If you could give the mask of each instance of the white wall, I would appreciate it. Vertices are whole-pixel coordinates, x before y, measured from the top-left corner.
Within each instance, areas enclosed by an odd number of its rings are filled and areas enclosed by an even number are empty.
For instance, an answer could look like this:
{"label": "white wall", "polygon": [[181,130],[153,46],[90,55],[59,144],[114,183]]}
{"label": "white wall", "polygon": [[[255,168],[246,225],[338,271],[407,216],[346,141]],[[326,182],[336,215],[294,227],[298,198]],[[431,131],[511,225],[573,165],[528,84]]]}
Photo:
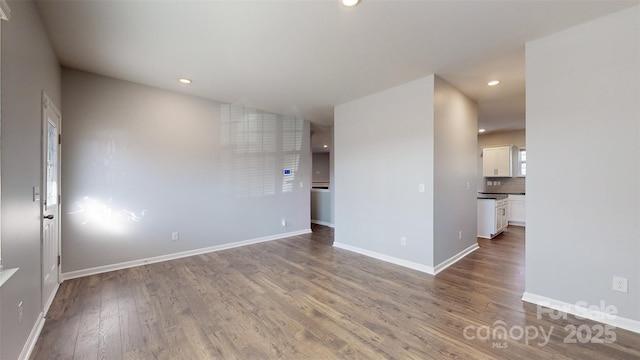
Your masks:
{"label": "white wall", "polygon": [[[2,194],[1,210],[2,234],[2,260],[5,268],[20,267],[19,271],[3,286],[0,301],[2,320],[0,324],[0,359],[17,359],[42,310],[40,283],[40,221],[41,213],[39,202],[33,202],[32,188],[41,182],[41,91],[45,90],[57,107],[61,109],[60,68],[34,4],[27,1],[16,1],[9,4],[11,11],[11,21],[2,21],[2,130],[1,138]],[[23,321],[19,324],[17,310],[20,301],[23,301]]]}
{"label": "white wall", "polygon": [[[464,250],[477,243],[476,231],[477,215],[476,170],[478,161],[476,157],[478,108],[477,103],[436,75],[435,80],[434,107],[435,111],[434,132],[434,250],[434,264],[438,265]],[[459,231],[463,232],[459,240]]]}
{"label": "white wall", "polygon": [[[434,119],[434,75],[340,105],[335,108],[334,133],[335,175],[335,242],[348,245],[426,266],[433,266]],[[401,236],[408,238],[406,246],[399,245]],[[419,183],[425,184],[425,193],[418,192]]]}
{"label": "white wall", "polygon": [[[640,103],[640,6],[623,11],[526,44],[527,100],[527,146],[528,154],[527,197],[526,292],[573,304],[581,300],[597,306],[601,301],[617,307],[620,317],[640,321]],[[627,294],[612,291],[613,275],[629,278],[629,290]]]}
{"label": "white wall", "polygon": [[[63,272],[67,272],[308,229],[310,225],[310,210],[311,160],[308,122],[271,114],[263,114],[202,99],[74,70],[63,69],[64,121],[63,150]],[[180,233],[180,241],[170,241],[173,230]],[[283,176],[283,168],[293,169],[293,176]],[[287,218],[287,227],[280,226],[282,217]]]}
{"label": "white wall", "polygon": [[335,148],[333,144],[335,143],[334,138],[334,128],[332,125],[330,132],[331,143],[332,145],[332,149],[330,152],[330,160],[329,158],[330,168],[329,172],[330,174],[330,201],[331,207],[330,214],[331,223],[335,225],[335,152]]}

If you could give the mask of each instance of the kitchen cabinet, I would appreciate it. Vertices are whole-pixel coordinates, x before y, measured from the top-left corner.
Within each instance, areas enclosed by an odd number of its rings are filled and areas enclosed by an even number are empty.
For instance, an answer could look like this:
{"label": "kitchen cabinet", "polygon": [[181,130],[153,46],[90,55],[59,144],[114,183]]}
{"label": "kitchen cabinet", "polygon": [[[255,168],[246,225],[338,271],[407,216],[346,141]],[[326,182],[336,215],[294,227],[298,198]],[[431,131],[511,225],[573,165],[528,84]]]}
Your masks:
{"label": "kitchen cabinet", "polygon": [[508,197],[509,207],[508,205],[509,212],[508,223],[511,225],[522,226],[526,226],[526,211],[525,213],[526,205],[526,195],[509,195]]}
{"label": "kitchen cabinet", "polygon": [[508,201],[505,195],[503,199],[481,198],[477,199],[477,211],[478,215],[477,228],[477,237],[492,239],[493,238],[505,230],[508,225]]}
{"label": "kitchen cabinet", "polygon": [[514,162],[517,162],[517,151],[515,146],[509,145],[510,146],[488,147],[483,149],[483,177],[513,177],[514,170],[516,167]]}
{"label": "kitchen cabinet", "polygon": [[505,230],[508,225],[508,202],[507,198],[502,200],[498,200],[496,206],[496,234],[498,234]]}

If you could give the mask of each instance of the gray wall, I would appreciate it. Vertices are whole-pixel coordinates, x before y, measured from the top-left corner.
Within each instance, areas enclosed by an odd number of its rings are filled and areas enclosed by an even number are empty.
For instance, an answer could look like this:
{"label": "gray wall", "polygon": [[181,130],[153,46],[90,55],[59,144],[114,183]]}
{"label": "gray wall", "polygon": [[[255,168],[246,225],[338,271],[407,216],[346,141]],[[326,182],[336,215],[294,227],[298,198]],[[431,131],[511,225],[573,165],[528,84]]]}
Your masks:
{"label": "gray wall", "polygon": [[331,216],[331,194],[330,190],[320,189],[311,189],[311,219],[317,221],[324,223],[323,225],[333,224]]}
{"label": "gray wall", "polygon": [[[434,264],[437,265],[457,254],[477,242],[476,231],[477,208],[476,179],[477,158],[476,160],[478,107],[476,102],[472,100],[436,75],[435,80],[434,107],[435,111],[434,132],[434,241]],[[459,239],[459,231],[462,231],[462,239]]]}
{"label": "gray wall", "polygon": [[[527,144],[528,154],[527,195],[526,292],[574,304],[578,301],[586,301],[592,305],[599,305],[601,301],[617,307],[620,316],[638,321],[640,316],[640,141],[640,16],[640,6],[623,11],[526,44],[527,100]],[[629,278],[629,294],[611,291],[613,275]]]}
{"label": "gray wall", "polygon": [[[11,21],[2,21],[2,111],[1,158],[2,174],[1,231],[3,264],[5,268],[20,267],[19,271],[3,286],[0,301],[2,320],[0,324],[0,359],[17,359],[42,309],[40,283],[40,203],[32,201],[32,187],[41,182],[41,91],[45,90],[57,107],[61,109],[60,68],[49,42],[34,4],[26,1],[10,2]],[[23,321],[18,323],[17,309],[19,301],[23,301]]]}
{"label": "gray wall", "polygon": [[[434,75],[340,105],[335,107],[334,134],[335,170],[335,241],[360,248],[428,266],[433,266],[433,204],[434,176],[433,172],[434,156]],[[407,246],[401,246],[400,239],[404,235],[407,239]],[[425,193],[418,192],[420,183],[425,184]]]}
{"label": "gray wall", "polygon": [[325,152],[323,153],[313,153],[313,173],[312,178],[313,182],[323,182],[330,183],[330,152]]}
{"label": "gray wall", "polygon": [[[433,75],[338,106],[335,111],[335,221],[335,238],[337,242],[427,266],[434,267],[476,243],[476,194],[477,104],[440,78]],[[425,184],[425,192],[419,192],[419,184]],[[406,236],[406,246],[401,246],[400,239]],[[464,234],[459,240],[459,231]]]}
{"label": "gray wall", "polygon": [[478,147],[496,146],[511,145],[515,145],[521,148],[526,148],[526,134],[525,130],[514,130],[510,131],[496,132],[485,134],[478,134]]}
{"label": "gray wall", "polygon": [[[212,101],[64,68],[63,83],[64,150],[63,155],[63,272],[67,272],[307,229],[310,225],[310,210],[311,160],[308,122],[220,104]],[[180,240],[173,242],[170,235],[174,231],[180,232]],[[293,169],[293,176],[283,176],[283,168]],[[287,227],[281,227],[281,218],[287,218]]]}

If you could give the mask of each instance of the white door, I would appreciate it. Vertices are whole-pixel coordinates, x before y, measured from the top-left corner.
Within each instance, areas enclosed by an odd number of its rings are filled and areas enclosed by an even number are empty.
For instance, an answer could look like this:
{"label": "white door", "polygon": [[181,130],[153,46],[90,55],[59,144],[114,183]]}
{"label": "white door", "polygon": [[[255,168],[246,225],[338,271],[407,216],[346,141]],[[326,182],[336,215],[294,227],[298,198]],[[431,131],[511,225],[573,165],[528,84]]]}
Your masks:
{"label": "white door", "polygon": [[43,133],[42,140],[43,156],[42,160],[43,164],[42,207],[43,205],[42,240],[42,304],[45,314],[52,302],[59,284],[60,252],[60,176],[60,134],[61,118],[60,113],[43,92]]}

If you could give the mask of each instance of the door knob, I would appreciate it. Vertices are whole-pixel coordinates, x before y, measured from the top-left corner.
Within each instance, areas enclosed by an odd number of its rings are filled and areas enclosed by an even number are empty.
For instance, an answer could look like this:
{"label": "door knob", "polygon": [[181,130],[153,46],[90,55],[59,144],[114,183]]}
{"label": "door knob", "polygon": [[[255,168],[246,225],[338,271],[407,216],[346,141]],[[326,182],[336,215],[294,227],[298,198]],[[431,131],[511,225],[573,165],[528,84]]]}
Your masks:
{"label": "door knob", "polygon": [[47,215],[43,217],[45,218],[43,219],[50,219],[48,220],[54,219],[54,215]]}

